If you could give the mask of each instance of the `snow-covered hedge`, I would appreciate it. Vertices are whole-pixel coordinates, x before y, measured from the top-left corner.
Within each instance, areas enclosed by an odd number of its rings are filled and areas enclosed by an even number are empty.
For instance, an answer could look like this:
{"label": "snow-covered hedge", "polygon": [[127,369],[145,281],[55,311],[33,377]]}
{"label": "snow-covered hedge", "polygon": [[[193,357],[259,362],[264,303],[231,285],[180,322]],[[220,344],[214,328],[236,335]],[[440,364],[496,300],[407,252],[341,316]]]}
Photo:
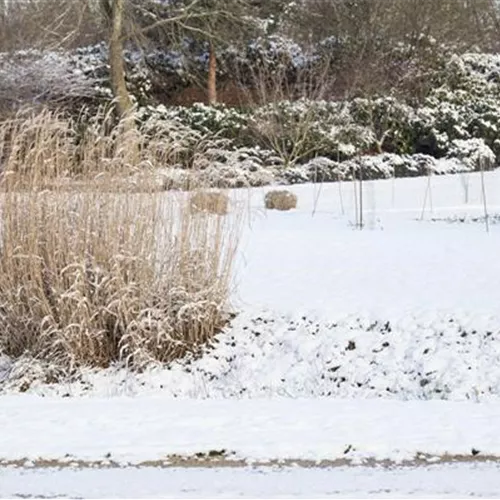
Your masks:
{"label": "snow-covered hedge", "polygon": [[[363,155],[339,163],[324,157],[315,158],[304,164],[293,167],[280,172],[279,181],[286,183],[293,184],[309,182],[332,182],[340,180],[350,180],[354,177],[369,180],[373,180],[396,177],[410,177],[423,176],[431,174],[449,174],[480,170],[481,165],[476,161],[478,150],[472,150],[473,145],[468,144],[457,150],[457,155],[438,160],[428,155],[421,154],[409,155],[398,155],[390,153],[375,155]],[[483,152],[492,160],[491,150],[483,145]],[[473,151],[469,157],[458,155],[458,150],[464,155],[469,151]],[[487,169],[491,168],[492,162],[488,167],[485,162],[482,168]]]}
{"label": "snow-covered hedge", "polygon": [[[222,105],[211,107],[201,104],[190,107],[158,107],[157,96],[167,97],[191,80],[189,75],[206,69],[206,47],[186,42],[186,51],[155,51],[143,54],[137,51],[125,51],[128,87],[144,118],[174,120],[195,130],[234,140],[237,147],[258,145],[275,151],[288,164],[306,161],[317,156],[324,156],[336,161],[344,160],[361,153],[382,151],[400,154],[424,153],[436,157],[446,157],[457,140],[483,139],[500,163],[500,55],[472,53],[450,56],[447,62],[433,65],[427,83],[432,85],[423,101],[406,103],[400,98],[381,96],[370,99],[359,98],[344,102],[301,99],[297,101],[273,102],[251,110],[230,108]],[[15,103],[55,101],[59,104],[77,99],[87,104],[107,102],[112,97],[109,82],[109,69],[107,49],[104,43],[67,52],[58,51],[44,52],[33,50],[0,55],[0,99]],[[243,67],[291,68],[298,71],[308,67],[319,57],[305,52],[291,41],[276,36],[251,42],[245,48],[230,47],[220,53],[220,70],[234,76],[236,60]]]}
{"label": "snow-covered hedge", "polygon": [[[337,162],[325,157],[317,157],[305,163],[286,168],[281,164],[279,158],[272,156],[272,152],[250,148],[242,148],[234,151],[216,149],[208,150],[199,159],[194,168],[186,168],[180,165],[161,169],[158,174],[158,184],[164,189],[190,189],[196,186],[219,188],[255,187],[273,184],[289,185],[307,183],[347,181],[361,177],[365,180],[375,180],[396,177],[409,177],[451,174],[469,172],[473,170],[473,165],[455,157],[451,157],[437,160],[430,156],[421,154],[413,155],[397,155],[389,153],[378,155],[366,155],[342,162]],[[268,155],[269,161],[263,160]]]}
{"label": "snow-covered hedge", "polygon": [[[63,104],[76,100],[88,104],[100,105],[113,99],[109,78],[108,52],[104,43],[98,45],[80,48],[70,52],[29,50],[16,52],[12,54],[0,53],[0,99],[25,104],[52,103]],[[151,78],[145,61],[141,54],[135,51],[125,51],[126,77],[128,86],[134,101],[140,104],[145,104],[149,101],[152,87]]]}
{"label": "snow-covered hedge", "polygon": [[[188,107],[159,105],[154,98],[159,77],[169,75],[177,81],[188,82],[193,63],[201,68],[207,63],[201,46],[187,48],[194,57],[188,58],[185,53],[157,51],[145,54],[126,50],[127,83],[137,105],[137,119],[142,131],[156,139],[169,136],[174,151],[162,151],[165,167],[192,168],[196,162],[208,179],[217,179],[224,185],[260,185],[269,181],[270,176],[280,182],[329,181],[345,178],[362,169],[365,178],[424,175],[429,171],[441,172],[488,169],[500,163],[500,55],[473,53],[449,57],[446,64],[434,64],[431,81],[434,86],[422,102],[407,102],[392,96],[361,98],[343,101],[299,99],[278,101],[251,108],[232,108],[224,105],[210,106],[200,103]],[[0,55],[0,99],[11,103],[28,101],[41,102],[100,104],[111,100],[106,46],[102,44],[76,50],[70,53],[29,51]],[[246,62],[290,65],[297,70],[310,64],[301,48],[289,41],[271,38],[254,41],[243,52],[228,48],[221,60],[241,57]],[[240,160],[242,150],[259,160]],[[432,166],[432,158],[447,160]],[[274,159],[263,158],[264,152]]]}
{"label": "snow-covered hedge", "polygon": [[[310,102],[304,100],[293,102],[286,101],[265,106],[250,113],[222,106],[212,107],[201,104],[189,108],[181,107],[167,108],[163,106],[140,108],[137,116],[142,130],[154,136],[161,132],[178,144],[175,155],[167,158],[163,174],[165,187],[176,188],[198,184],[214,187],[235,187],[258,186],[274,183],[293,184],[308,182],[332,182],[362,177],[369,180],[397,177],[405,177],[487,170],[495,166],[495,155],[483,139],[448,140],[446,157],[440,159],[424,154],[400,154],[406,150],[411,150],[409,143],[398,149],[395,144],[403,144],[411,138],[411,124],[416,115],[410,108],[390,98],[370,101],[358,99],[349,103],[320,101]],[[397,153],[374,154],[374,145],[391,144]]]}
{"label": "snow-covered hedge", "polygon": [[287,166],[305,162],[317,156],[323,156],[336,161],[346,160],[356,155],[383,151],[398,154],[424,153],[437,158],[454,156],[456,148],[455,141],[482,140],[493,152],[496,162],[500,164],[500,84],[496,80],[500,56],[477,56],[466,54],[457,60],[453,58],[448,66],[449,72],[421,105],[413,106],[393,97],[359,98],[344,102],[302,99],[295,101],[273,102],[251,110],[237,110],[221,106],[213,108],[203,105],[196,105],[190,108],[169,108],[167,115],[198,130],[234,140],[238,147],[257,145],[275,151]]}

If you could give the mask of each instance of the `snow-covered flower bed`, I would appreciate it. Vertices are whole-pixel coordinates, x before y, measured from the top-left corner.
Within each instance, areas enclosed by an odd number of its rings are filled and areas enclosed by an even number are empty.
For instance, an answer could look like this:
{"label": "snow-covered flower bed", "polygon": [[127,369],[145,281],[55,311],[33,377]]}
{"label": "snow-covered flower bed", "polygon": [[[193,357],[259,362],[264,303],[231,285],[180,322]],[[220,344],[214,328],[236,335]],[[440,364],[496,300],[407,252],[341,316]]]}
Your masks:
{"label": "snow-covered flower bed", "polygon": [[349,317],[333,322],[312,319],[301,315],[282,315],[265,311],[258,315],[242,314],[197,357],[190,356],[169,366],[153,368],[135,375],[123,369],[110,369],[102,371],[84,371],[75,376],[72,383],[46,385],[58,372],[51,374],[50,369],[25,360],[16,364],[6,359],[0,360],[0,392],[21,391],[49,395],[105,395],[112,392],[123,395],[160,392],[170,397],[223,398],[290,397],[377,398],[408,400],[469,400],[473,401],[500,400],[500,378],[497,370],[491,369],[500,364],[500,325],[495,319],[446,316],[409,317],[396,322]]}

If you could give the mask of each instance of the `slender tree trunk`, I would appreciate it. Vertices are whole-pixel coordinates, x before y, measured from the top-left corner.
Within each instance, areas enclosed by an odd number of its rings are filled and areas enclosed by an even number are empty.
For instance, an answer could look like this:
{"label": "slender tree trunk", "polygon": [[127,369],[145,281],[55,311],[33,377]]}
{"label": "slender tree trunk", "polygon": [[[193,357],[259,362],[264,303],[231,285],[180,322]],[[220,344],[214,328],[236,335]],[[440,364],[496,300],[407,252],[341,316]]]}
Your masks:
{"label": "slender tree trunk", "polygon": [[217,65],[214,42],[210,39],[209,48],[209,56],[208,79],[208,103],[211,105],[215,105],[217,102],[217,90],[216,77]]}
{"label": "slender tree trunk", "polygon": [[126,116],[130,111],[132,107],[132,102],[126,86],[124,61],[123,56],[123,39],[122,35],[124,10],[124,0],[112,0],[109,46],[110,75],[113,94],[116,102],[117,111],[121,117]]}

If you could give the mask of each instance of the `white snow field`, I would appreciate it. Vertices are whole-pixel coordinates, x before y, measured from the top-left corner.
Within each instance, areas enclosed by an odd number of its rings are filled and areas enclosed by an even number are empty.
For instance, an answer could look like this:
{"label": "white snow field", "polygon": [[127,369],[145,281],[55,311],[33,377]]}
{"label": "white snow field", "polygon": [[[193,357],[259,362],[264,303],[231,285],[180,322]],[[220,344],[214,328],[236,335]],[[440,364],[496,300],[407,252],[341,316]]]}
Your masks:
{"label": "white snow field", "polygon": [[[133,375],[121,368],[82,372],[79,377],[61,384],[43,384],[35,367],[0,359],[0,496],[254,496],[500,496],[498,463],[500,453],[500,170],[484,174],[490,232],[486,232],[480,174],[434,177],[422,178],[364,182],[364,230],[355,229],[353,183],[291,186],[299,199],[298,208],[287,213],[263,210],[265,188],[233,192],[234,203],[245,207],[246,213],[232,304],[238,316],[201,356]],[[261,461],[342,460],[357,463],[386,460],[395,465],[402,460],[451,456],[466,462],[402,468],[290,468],[189,470],[148,468],[60,470],[40,468],[40,461],[111,463],[126,466],[152,461],[168,461],[173,454],[184,456],[223,450],[226,460]],[[17,470],[9,465],[17,460],[26,467]]]}
{"label": "white snow field", "polygon": [[436,465],[414,468],[348,467],[311,469],[298,467],[288,468],[180,468],[170,469],[148,468],[62,470],[54,469],[23,469],[7,468],[0,471],[0,496],[12,498],[30,498],[34,497],[57,498],[284,498],[398,498],[406,497],[421,498],[497,498],[500,491],[500,467],[495,464],[462,464]]}
{"label": "white snow field", "polygon": [[[480,173],[431,177],[431,192],[427,197],[423,221],[421,217],[429,178],[385,180],[364,183],[364,231],[354,230],[355,208],[352,183],[341,183],[344,212],[342,216],[338,184],[285,186],[298,195],[298,208],[289,212],[259,211],[267,188],[253,190],[250,204],[254,210],[242,244],[242,257],[238,277],[240,306],[286,312],[315,312],[328,317],[369,314],[389,319],[402,317],[410,313],[434,313],[446,310],[498,315],[500,264],[498,253],[500,241],[500,169],[485,174],[486,198],[491,219],[490,234],[486,233],[484,223],[469,220],[483,216]],[[464,202],[464,184],[468,184],[468,203]]]}

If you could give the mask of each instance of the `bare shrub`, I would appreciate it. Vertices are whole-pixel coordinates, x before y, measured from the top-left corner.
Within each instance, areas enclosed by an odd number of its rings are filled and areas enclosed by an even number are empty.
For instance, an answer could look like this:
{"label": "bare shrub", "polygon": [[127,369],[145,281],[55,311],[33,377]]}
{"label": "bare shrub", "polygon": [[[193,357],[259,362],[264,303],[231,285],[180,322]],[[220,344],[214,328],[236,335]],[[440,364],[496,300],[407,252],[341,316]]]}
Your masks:
{"label": "bare shrub", "polygon": [[97,2],[90,2],[86,0],[21,0],[10,0],[4,1],[0,0],[0,51],[7,51],[30,48],[73,48],[96,43],[102,40],[104,32],[103,26],[99,19],[99,10]]}
{"label": "bare shrub", "polygon": [[[201,214],[193,217],[188,197],[183,193],[144,192],[135,194],[115,192],[120,164],[125,174],[150,154],[147,143],[136,130],[132,137],[123,123],[102,134],[103,146],[86,140],[74,150],[74,144],[63,139],[72,133],[57,116],[43,114],[9,129],[8,146],[3,151],[3,192],[1,196],[0,257],[0,352],[16,359],[26,354],[57,365],[65,374],[81,366],[107,366],[114,362],[123,362],[136,369],[152,361],[166,362],[196,349],[225,325],[232,271],[232,265],[238,239],[238,217],[224,218]],[[84,189],[78,183],[71,190],[57,180],[68,168],[73,172],[78,168],[80,178],[89,180]],[[48,128],[44,131],[37,127],[41,122]],[[136,149],[137,144],[143,144],[144,150]],[[105,173],[96,174],[99,166]]]}
{"label": "bare shrub", "polygon": [[274,190],[266,193],[265,198],[265,207],[268,209],[274,209],[278,210],[285,211],[293,209],[297,207],[297,196],[293,193],[289,191],[285,190]]}
{"label": "bare shrub", "polygon": [[[327,56],[320,62],[295,66],[286,56],[273,63],[262,60],[252,68],[246,68],[245,75],[239,76],[240,80],[249,87],[247,94],[247,102],[253,106],[255,110],[248,124],[249,135],[258,145],[271,150],[279,157],[285,168],[293,166],[301,160],[308,160],[325,145],[325,137],[317,134],[318,111],[317,107],[307,105],[312,101],[320,101],[329,95],[335,80],[330,71],[330,61]],[[304,104],[292,111],[289,103],[296,102]],[[303,59],[313,61],[312,53],[304,52]],[[293,77],[290,74],[290,65],[294,66]]]}
{"label": "bare shrub", "polygon": [[198,191],[190,196],[190,203],[191,211],[195,213],[200,212],[210,213],[220,215],[225,215],[228,213],[229,203],[229,198],[226,193],[220,192]]}

